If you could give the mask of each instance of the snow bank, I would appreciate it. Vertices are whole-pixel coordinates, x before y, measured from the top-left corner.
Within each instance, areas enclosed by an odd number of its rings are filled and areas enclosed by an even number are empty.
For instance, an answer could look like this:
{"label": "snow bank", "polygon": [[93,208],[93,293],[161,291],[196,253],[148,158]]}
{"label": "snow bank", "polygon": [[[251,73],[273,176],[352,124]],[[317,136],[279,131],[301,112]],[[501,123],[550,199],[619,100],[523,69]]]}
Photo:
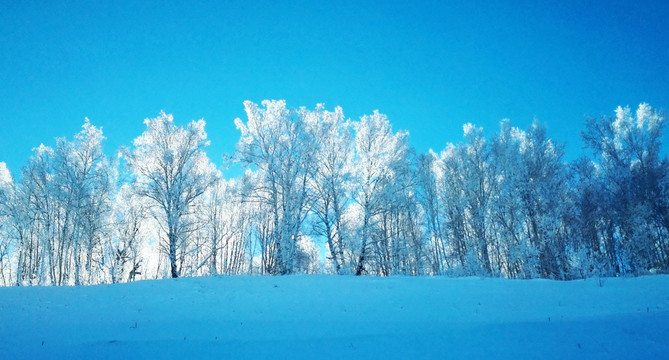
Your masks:
{"label": "snow bank", "polygon": [[0,288],[0,359],[41,358],[316,358],[396,358],[400,359],[443,358],[586,358],[591,359],[668,358],[669,347],[669,276],[559,282],[544,280],[516,280],[465,278],[348,277],[324,276],[251,277],[243,276],[144,281],[127,284],[83,287],[50,287]]}

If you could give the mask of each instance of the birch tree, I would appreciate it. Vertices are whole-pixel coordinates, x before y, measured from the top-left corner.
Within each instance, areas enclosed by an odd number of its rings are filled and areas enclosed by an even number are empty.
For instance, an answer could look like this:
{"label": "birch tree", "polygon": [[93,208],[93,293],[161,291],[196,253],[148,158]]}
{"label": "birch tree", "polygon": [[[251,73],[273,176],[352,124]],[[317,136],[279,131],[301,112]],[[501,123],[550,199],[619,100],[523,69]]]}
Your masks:
{"label": "birch tree", "polygon": [[376,111],[372,114],[363,116],[360,121],[354,124],[356,157],[355,164],[355,178],[356,186],[354,194],[354,200],[360,208],[361,222],[358,232],[359,242],[356,247],[357,253],[354,274],[359,275],[369,273],[368,264],[373,260],[378,260],[379,253],[374,254],[374,242],[378,240],[379,215],[383,209],[382,202],[390,188],[390,184],[395,180],[394,163],[400,161],[406,153],[406,132],[393,133],[389,121],[385,115]]}
{"label": "birch tree", "polygon": [[69,243],[73,246],[72,253],[74,265],[74,281],[75,285],[92,283],[102,276],[102,269],[98,266],[103,255],[103,239],[108,236],[109,224],[111,213],[111,196],[113,189],[113,177],[110,164],[104,155],[102,149],[102,143],[104,139],[101,129],[92,125],[87,118],[81,131],[74,136],[74,140],[59,139],[56,150],[55,163],[55,178],[61,205],[71,223],[63,225],[71,228]]}
{"label": "birch tree", "polygon": [[354,153],[351,121],[345,120],[342,108],[337,106],[334,112],[325,111],[319,104],[314,111],[301,110],[302,114],[315,141],[315,164],[309,184],[313,192],[311,210],[314,215],[313,228],[316,235],[325,237],[328,252],[336,273],[348,272],[345,253],[348,251],[350,227],[345,217],[345,212],[351,197],[352,162]]}
{"label": "birch tree", "polygon": [[135,280],[144,271],[142,267],[143,259],[140,251],[142,244],[147,236],[146,225],[149,216],[147,206],[129,184],[123,184],[116,195],[113,207],[113,213],[112,222],[113,230],[105,240],[106,263],[112,283]]}
{"label": "birch tree", "polygon": [[539,277],[564,279],[568,275],[567,242],[569,228],[566,222],[570,208],[571,198],[567,189],[568,184],[567,169],[562,160],[562,148],[547,138],[545,128],[535,121],[527,131],[512,127],[506,119],[501,124],[500,133],[493,140],[491,146],[491,163],[495,170],[495,191],[492,195],[489,216],[493,229],[495,259],[496,265],[502,273],[509,277]]}
{"label": "birch tree", "polygon": [[215,169],[209,160],[204,150],[208,143],[204,120],[190,122],[186,128],[176,125],[172,116],[161,112],[158,117],[145,120],[146,129],[143,134],[133,141],[134,149],[123,151],[132,175],[135,189],[148,203],[154,217],[160,226],[164,237],[161,248],[168,258],[171,278],[180,277],[180,270],[183,263],[189,238],[194,229],[193,216],[193,206],[213,182]]}
{"label": "birch tree", "polygon": [[14,237],[12,233],[12,225],[13,221],[12,216],[12,208],[14,201],[13,197],[14,189],[14,182],[5,162],[0,162],[0,280],[4,286],[11,285],[12,281],[11,256],[10,252],[11,240]]}
{"label": "birch tree", "polygon": [[660,155],[662,132],[667,123],[664,114],[656,112],[652,107],[644,103],[639,106],[635,113],[628,107],[617,107],[615,116],[611,118],[589,119],[583,137],[587,144],[595,153],[597,165],[596,169],[601,191],[599,200],[606,205],[600,222],[608,224],[604,231],[599,231],[610,266],[617,273],[640,273],[653,268],[669,268],[669,199],[667,190],[669,167],[669,161]]}
{"label": "birch tree", "polygon": [[420,154],[416,159],[416,201],[421,205],[425,219],[426,232],[430,243],[430,259],[431,273],[436,275],[441,274],[451,266],[447,256],[447,248],[443,230],[443,217],[441,213],[443,208],[442,199],[439,195],[438,182],[443,175],[438,167],[439,163],[438,155],[431,150],[426,154]]}
{"label": "birch tree", "polygon": [[249,183],[248,191],[245,195],[249,201],[254,201],[267,209],[271,218],[269,233],[266,244],[272,246],[262,251],[276,251],[275,262],[267,270],[273,274],[289,274],[294,272],[299,249],[298,243],[307,214],[311,191],[308,185],[314,163],[314,140],[306,128],[304,117],[294,110],[286,108],[285,101],[270,101],[266,100],[262,102],[263,108],[249,101],[244,102],[247,118],[246,124],[239,118],[234,121],[241,134],[237,147],[237,159],[245,165],[254,168],[257,174],[256,181]]}

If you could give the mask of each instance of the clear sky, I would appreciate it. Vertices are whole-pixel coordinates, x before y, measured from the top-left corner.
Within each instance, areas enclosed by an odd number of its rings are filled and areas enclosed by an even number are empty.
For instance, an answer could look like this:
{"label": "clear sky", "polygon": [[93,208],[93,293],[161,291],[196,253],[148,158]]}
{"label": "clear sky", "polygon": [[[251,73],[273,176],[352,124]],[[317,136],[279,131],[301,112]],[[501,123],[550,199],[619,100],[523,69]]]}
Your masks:
{"label": "clear sky", "polygon": [[243,100],[286,99],[291,108],[325,103],[329,110],[341,104],[347,117],[356,118],[377,109],[388,115],[395,129],[409,130],[411,143],[419,151],[442,150],[447,142],[461,141],[463,123],[472,122],[493,132],[502,118],[509,118],[515,126],[526,127],[535,117],[548,126],[548,136],[566,143],[569,158],[580,155],[582,144],[579,137],[586,116],[612,115],[616,106],[648,102],[656,108],[669,109],[669,2],[619,1],[284,1],[176,1],[93,1],[41,2],[4,0],[0,4],[0,161],[5,161],[15,176],[38,144],[55,145],[54,137],[73,137],[87,116],[106,133],[105,151],[111,155],[119,145],[127,145],[144,130],[143,118],[158,116],[160,109],[173,114],[178,124],[204,117],[212,144],[207,153],[219,165],[222,153],[232,152],[239,135],[232,120],[243,115]]}

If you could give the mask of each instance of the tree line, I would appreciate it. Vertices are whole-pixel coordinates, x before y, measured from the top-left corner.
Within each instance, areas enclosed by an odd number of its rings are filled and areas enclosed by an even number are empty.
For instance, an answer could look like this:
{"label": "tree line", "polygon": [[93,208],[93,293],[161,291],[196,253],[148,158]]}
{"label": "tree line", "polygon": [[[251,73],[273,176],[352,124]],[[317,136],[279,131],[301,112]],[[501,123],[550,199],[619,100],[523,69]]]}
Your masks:
{"label": "tree line", "polygon": [[418,153],[409,145],[407,132],[393,130],[386,116],[376,111],[357,120],[346,119],[340,106],[329,112],[321,104],[312,109],[287,107],[285,101],[263,101],[260,105],[246,101],[246,119],[234,120],[241,135],[231,158],[244,169],[242,176],[226,179],[205,152],[208,142],[203,119],[179,127],[167,113],[145,121],[146,130],[111,158],[103,153],[103,132],[87,120],[72,140],[58,139],[55,147],[38,146],[16,180],[0,162],[0,283],[7,285],[71,285],[126,282],[138,279],[225,274],[265,274],[326,273],[364,275],[431,275],[566,279],[599,276],[635,275],[669,270],[669,162],[660,149],[666,116],[643,103],[635,110],[619,107],[613,116],[587,119],[582,137],[593,156],[565,162],[563,145],[549,139],[545,127],[536,121],[524,131],[503,120],[498,131],[487,138],[480,127],[465,123],[463,140],[438,152]]}

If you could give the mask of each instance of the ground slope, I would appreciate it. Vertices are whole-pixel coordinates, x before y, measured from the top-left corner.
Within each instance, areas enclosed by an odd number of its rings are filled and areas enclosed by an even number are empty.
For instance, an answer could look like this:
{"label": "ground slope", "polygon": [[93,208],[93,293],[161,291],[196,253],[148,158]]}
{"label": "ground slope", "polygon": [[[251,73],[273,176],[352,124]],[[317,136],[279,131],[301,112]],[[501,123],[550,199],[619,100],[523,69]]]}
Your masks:
{"label": "ground slope", "polygon": [[543,280],[461,279],[441,278],[310,276],[261,277],[239,276],[147,281],[128,284],[81,287],[42,287],[0,288],[0,359],[41,358],[329,358],[394,358],[401,359],[440,358],[502,358],[669,359],[669,276],[560,282]]}

